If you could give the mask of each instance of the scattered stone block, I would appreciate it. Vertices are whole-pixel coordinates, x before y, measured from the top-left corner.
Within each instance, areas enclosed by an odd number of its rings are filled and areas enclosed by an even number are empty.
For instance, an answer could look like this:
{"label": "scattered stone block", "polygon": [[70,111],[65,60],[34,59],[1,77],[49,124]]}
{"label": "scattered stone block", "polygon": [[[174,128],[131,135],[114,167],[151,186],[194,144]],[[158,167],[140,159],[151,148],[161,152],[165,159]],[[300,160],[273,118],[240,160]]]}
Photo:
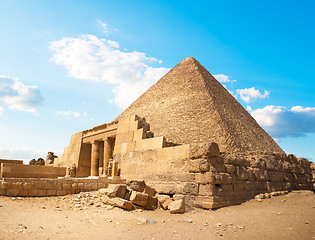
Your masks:
{"label": "scattered stone block", "polygon": [[158,198],[150,196],[151,195],[148,195],[148,199],[147,203],[144,207],[144,209],[148,210],[152,210],[157,209],[158,205]]}
{"label": "scattered stone block", "polygon": [[146,185],[143,193],[145,193],[149,195],[150,196],[155,196],[156,192],[156,190],[154,188],[147,186]]}
{"label": "scattered stone block", "polygon": [[122,208],[127,210],[131,210],[133,209],[133,205],[130,201],[120,198],[116,197],[114,198],[108,199],[107,203],[114,206]]}
{"label": "scattered stone block", "polygon": [[166,210],[167,209],[168,209],[169,204],[173,201],[169,195],[162,195],[158,194],[157,197],[160,204],[162,208]]}
{"label": "scattered stone block", "polygon": [[126,185],[122,184],[111,184],[107,187],[109,188],[103,188],[98,191],[101,195],[102,194],[106,195],[110,197],[115,197],[124,198],[124,197],[126,193]]}
{"label": "scattered stone block", "polygon": [[131,202],[140,206],[145,207],[147,205],[149,197],[148,197],[149,195],[147,194],[135,191],[132,191],[130,198],[130,200]]}
{"label": "scattered stone block", "polygon": [[185,203],[184,199],[180,199],[182,200],[177,200],[170,203],[168,207],[170,211],[170,213],[174,214],[175,213],[184,213],[185,211]]}
{"label": "scattered stone block", "polygon": [[131,189],[139,192],[143,192],[145,188],[145,186],[146,186],[144,181],[135,180],[131,180],[127,182],[127,184]]}

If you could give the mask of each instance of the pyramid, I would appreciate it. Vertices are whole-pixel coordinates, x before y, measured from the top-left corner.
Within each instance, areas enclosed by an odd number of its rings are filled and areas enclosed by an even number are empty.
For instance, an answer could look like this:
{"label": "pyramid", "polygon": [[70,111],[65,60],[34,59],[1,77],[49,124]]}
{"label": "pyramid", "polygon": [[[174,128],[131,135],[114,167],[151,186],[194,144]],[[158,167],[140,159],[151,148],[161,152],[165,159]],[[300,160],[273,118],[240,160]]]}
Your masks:
{"label": "pyramid", "polygon": [[151,125],[151,130],[155,136],[164,136],[169,143],[176,144],[186,144],[212,141],[218,143],[222,152],[279,152],[283,153],[283,151],[277,144],[259,125],[255,120],[227,90],[192,56],[183,60],[150,88],[117,117],[117,120],[128,115],[135,114],[145,119]]}

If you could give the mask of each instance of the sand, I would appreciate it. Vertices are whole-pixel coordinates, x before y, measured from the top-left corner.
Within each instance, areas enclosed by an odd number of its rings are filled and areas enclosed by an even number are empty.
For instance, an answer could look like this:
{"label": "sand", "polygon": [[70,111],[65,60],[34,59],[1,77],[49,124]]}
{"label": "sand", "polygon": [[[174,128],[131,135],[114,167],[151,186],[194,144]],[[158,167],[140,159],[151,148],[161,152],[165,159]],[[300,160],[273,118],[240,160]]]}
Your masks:
{"label": "sand", "polygon": [[130,212],[103,204],[95,192],[90,193],[89,202],[82,201],[82,197],[78,199],[78,194],[61,197],[23,198],[0,197],[0,239],[125,239],[147,239],[151,240],[166,239],[257,239],[315,239],[315,194],[310,191],[295,191],[286,195],[263,199],[261,203],[253,199],[242,204],[223,208],[214,211],[188,208],[186,213],[174,215],[164,210],[146,211],[136,210]]}

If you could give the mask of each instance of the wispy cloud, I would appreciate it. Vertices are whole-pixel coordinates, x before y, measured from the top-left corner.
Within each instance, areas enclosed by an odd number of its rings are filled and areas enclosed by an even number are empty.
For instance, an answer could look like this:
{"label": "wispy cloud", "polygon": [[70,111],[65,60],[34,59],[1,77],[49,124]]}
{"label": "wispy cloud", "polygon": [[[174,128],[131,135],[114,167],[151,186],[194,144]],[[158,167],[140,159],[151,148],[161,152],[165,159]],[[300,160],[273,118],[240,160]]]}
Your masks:
{"label": "wispy cloud", "polygon": [[53,52],[52,62],[56,64],[64,66],[68,71],[69,75],[74,78],[86,80],[97,81],[115,85],[113,89],[114,97],[113,102],[123,109],[130,104],[161,77],[169,71],[169,68],[153,67],[153,64],[159,64],[159,60],[153,57],[149,57],[144,53],[136,51],[130,52],[119,50],[119,43],[109,40],[99,38],[93,35],[82,35],[77,38],[63,38],[57,41],[51,42],[50,48]]}
{"label": "wispy cloud", "polygon": [[295,106],[290,109],[282,106],[276,106],[270,105],[260,109],[260,108],[253,110],[248,106],[247,109],[260,125],[265,128],[270,135],[275,138],[282,138],[290,136],[295,137],[304,136],[310,133],[315,133],[315,107],[309,107]]}
{"label": "wispy cloud", "polygon": [[235,80],[233,80],[230,78],[231,77],[223,74],[215,74],[217,75],[213,75],[219,82],[224,83],[228,82],[233,83],[237,81]]}
{"label": "wispy cloud", "polygon": [[[0,78],[0,104],[9,108],[9,109],[16,110],[31,112],[36,112],[36,106],[42,103],[43,99],[37,86],[29,86],[25,85],[17,78],[10,77],[1,75]],[[2,110],[3,113],[3,107]]]}
{"label": "wispy cloud", "polygon": [[108,25],[105,23],[99,20],[96,22],[102,27],[103,33],[106,33],[104,34],[108,35]]}
{"label": "wispy cloud", "polygon": [[265,90],[262,94],[259,89],[255,89],[253,86],[252,88],[238,89],[236,91],[240,96],[241,99],[247,103],[253,102],[257,100],[257,99],[261,99],[268,98],[269,96],[269,92]]}
{"label": "wispy cloud", "polygon": [[82,116],[86,117],[87,115],[87,113],[85,113],[81,114],[80,112],[68,111],[59,111],[55,113],[55,115],[68,116],[66,117],[80,118],[78,117]]}
{"label": "wispy cloud", "polygon": [[0,107],[0,114],[1,116],[4,112],[4,108]]}

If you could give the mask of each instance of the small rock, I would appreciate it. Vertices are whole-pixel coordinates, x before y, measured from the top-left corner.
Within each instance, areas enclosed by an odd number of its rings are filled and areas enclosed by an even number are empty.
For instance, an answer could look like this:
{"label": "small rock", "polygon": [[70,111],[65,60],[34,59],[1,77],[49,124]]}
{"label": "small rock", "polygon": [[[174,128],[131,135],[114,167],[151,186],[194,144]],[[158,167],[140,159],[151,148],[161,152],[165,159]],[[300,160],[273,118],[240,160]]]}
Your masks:
{"label": "small rock", "polygon": [[193,223],[193,220],[189,219],[186,221],[189,223]]}
{"label": "small rock", "polygon": [[306,221],[305,224],[309,224],[309,221]]}
{"label": "small rock", "polygon": [[220,227],[222,226],[222,223],[216,223],[218,224],[215,226]]}
{"label": "small rock", "polygon": [[262,202],[262,199],[261,198],[257,198],[256,201],[258,202]]}
{"label": "small rock", "polygon": [[155,220],[151,218],[147,218],[145,223],[148,224],[154,224],[157,222]]}
{"label": "small rock", "polygon": [[82,206],[80,204],[76,204],[75,207],[76,208],[80,208]]}

